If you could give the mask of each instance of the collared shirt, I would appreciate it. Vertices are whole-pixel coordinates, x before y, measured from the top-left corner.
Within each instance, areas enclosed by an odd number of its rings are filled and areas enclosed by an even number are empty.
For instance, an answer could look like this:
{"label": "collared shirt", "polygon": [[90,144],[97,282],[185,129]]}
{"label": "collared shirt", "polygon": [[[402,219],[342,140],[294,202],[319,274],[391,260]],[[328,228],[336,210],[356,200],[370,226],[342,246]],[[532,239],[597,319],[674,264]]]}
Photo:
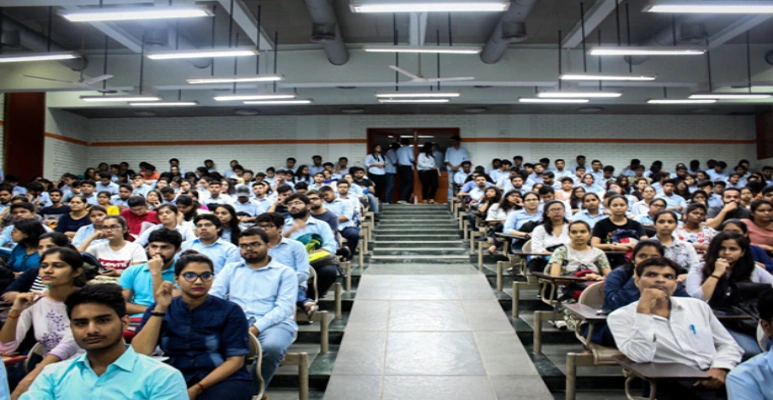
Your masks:
{"label": "collared shirt", "polygon": [[[320,236],[322,241],[322,247],[331,254],[335,254],[336,252],[337,246],[333,232],[329,225],[321,220],[308,216],[306,222],[306,226],[302,229],[294,231],[289,238],[298,240],[302,236],[309,234],[316,234]],[[291,229],[294,223],[294,218],[291,218],[286,219],[283,231],[286,232]],[[302,239],[300,243],[304,243]]]}
{"label": "collared shirt", "polygon": [[98,193],[103,191],[107,191],[108,192],[112,195],[118,194],[119,189],[119,185],[113,182],[107,185],[103,185],[101,181],[97,181],[99,182],[96,182],[96,186],[95,192]]}
{"label": "collared shirt", "polygon": [[297,325],[294,320],[298,288],[298,282],[296,274],[292,269],[271,259],[265,267],[256,270],[247,265],[244,260],[226,265],[217,276],[210,291],[210,295],[229,300],[239,305],[245,313],[250,325],[254,326],[261,332],[278,324],[289,325],[292,329],[297,330]]}
{"label": "collared shirt", "polygon": [[325,208],[340,217],[342,216],[347,218],[347,221],[343,222],[339,219],[338,222],[338,230],[341,231],[346,228],[355,226],[354,217],[355,219],[355,211],[353,206],[351,202],[347,201],[343,201],[337,198],[330,202],[325,202]]}
{"label": "collared shirt", "polygon": [[218,238],[212,245],[206,245],[198,238],[194,240],[184,242],[181,247],[181,251],[177,253],[176,258],[179,258],[179,254],[190,249],[195,250],[209,257],[213,262],[216,274],[228,263],[238,262],[241,260],[241,256],[237,247],[231,243],[220,238]]}
{"label": "collared shirt", "polygon": [[469,194],[469,196],[473,201],[478,202],[482,199],[485,194],[485,189],[481,189],[477,186],[471,190],[468,194]]}
{"label": "collared shirt", "polygon": [[[152,277],[148,264],[140,264],[129,267],[121,274],[118,284],[123,288],[133,292],[133,298],[128,302],[143,306],[150,306],[155,302],[154,297]],[[174,263],[168,268],[162,270],[162,280],[174,283],[175,272]],[[131,314],[131,318],[142,317],[143,313]]]}
{"label": "collared shirt", "polygon": [[253,217],[260,213],[261,207],[257,203],[252,200],[242,203],[237,200],[230,204],[234,207],[234,208],[237,213],[242,212],[246,213]]}
{"label": "collared shirt", "polygon": [[472,172],[472,171],[466,173],[461,169],[459,169],[455,174],[454,172],[453,179],[454,183],[459,186],[463,186],[467,178]]}
{"label": "collared shirt", "polygon": [[310,277],[310,266],[307,253],[303,244],[295,240],[282,237],[278,245],[269,248],[268,254],[272,259],[280,264],[290,267],[296,272],[299,286],[307,287],[307,282]]}
{"label": "collared shirt", "polygon": [[470,161],[469,154],[466,148],[460,146],[458,149],[453,147],[449,147],[446,151],[445,159],[444,161],[449,163],[454,166],[461,166],[462,161]]}
{"label": "collared shirt", "polygon": [[750,359],[733,369],[727,377],[726,382],[728,397],[729,400],[773,400],[773,390],[771,390],[771,382],[773,382],[773,351],[768,351]]}
{"label": "collared shirt", "polygon": [[398,166],[409,166],[413,167],[413,164],[415,160],[413,151],[412,147],[404,146],[397,150]]}
{"label": "collared shirt", "polygon": [[[134,241],[138,244],[144,248],[149,242],[149,238],[152,232],[165,228],[163,224],[158,224],[146,230]],[[183,241],[188,241],[196,239],[195,233],[193,231],[188,225],[179,224],[173,229],[181,234]]]}
{"label": "collared shirt", "polygon": [[720,173],[716,172],[714,168],[709,170],[705,171],[706,173],[712,181],[722,180],[726,179],[728,175],[726,171],[724,170]]}
{"label": "collared shirt", "polygon": [[[701,260],[693,246],[689,243],[680,240],[674,235],[671,246],[665,246],[665,257],[675,261],[679,266],[683,268],[683,273],[689,272],[693,266],[701,264]],[[660,242],[660,240],[655,234],[651,239]]]}
{"label": "collared shirt", "polygon": [[702,370],[712,368],[731,369],[740,362],[743,354],[742,350],[714,315],[708,304],[698,299],[689,298],[671,297],[671,311],[668,319],[659,316],[637,313],[638,300],[611,313],[606,320],[620,351],[633,361],[639,363],[677,363],[686,364]]}
{"label": "collared shirt", "polygon": [[[166,362],[183,373],[186,382],[202,380],[215,369],[224,363],[227,358],[249,354],[249,328],[245,314],[239,306],[232,302],[209,295],[204,302],[192,310],[180,296],[174,297],[163,318],[158,341],[164,355],[171,358]],[[238,370],[223,380],[249,380],[251,376],[244,365]],[[137,330],[138,334],[150,318],[155,302],[144,313],[141,324]]]}
{"label": "collared shirt", "polygon": [[128,347],[124,353],[108,367],[101,376],[97,376],[90,366],[87,354],[83,354],[71,360],[63,361],[47,366],[34,381],[28,391],[20,397],[25,400],[49,400],[70,398],[74,394],[83,399],[118,400],[177,400],[187,398],[187,387],[182,375],[177,369],[146,356],[135,353],[132,347]]}
{"label": "collared shirt", "polygon": [[666,201],[666,208],[677,207],[685,207],[686,203],[685,199],[679,195],[673,194],[671,196],[667,196],[664,194],[659,194],[654,198],[659,198]]}
{"label": "collared shirt", "polygon": [[608,217],[608,216],[604,214],[599,210],[596,216],[592,216],[588,210],[580,210],[571,217],[571,221],[584,221],[589,224],[591,229],[595,226],[596,222],[597,222]]}
{"label": "collared shirt", "polygon": [[525,209],[521,209],[509,215],[506,220],[504,224],[503,231],[505,234],[509,234],[513,231],[517,231],[527,222],[533,221],[538,222],[542,220],[543,214],[539,209],[535,214],[529,214]]}
{"label": "collared shirt", "polygon": [[[95,229],[93,224],[89,224],[79,228],[72,240],[72,245],[76,247],[80,246],[84,242],[90,237],[96,233],[96,229]],[[96,239],[91,242],[91,245],[100,244],[108,241],[108,239],[104,238],[102,239]]]}
{"label": "collared shirt", "polygon": [[310,176],[314,176],[315,174],[320,173],[325,169],[323,165],[321,164],[318,166],[311,164],[313,165],[309,165],[309,174]]}
{"label": "collared shirt", "polygon": [[5,399],[10,399],[10,395],[11,393],[8,384],[6,369],[4,363],[0,363],[0,398]]}
{"label": "collared shirt", "polygon": [[82,195],[86,200],[89,205],[98,205],[98,198],[96,194],[94,193],[93,193],[89,196],[84,195],[86,194],[81,193],[81,197]]}
{"label": "collared shirt", "polygon": [[128,199],[124,200],[120,198],[120,196],[116,194],[116,195],[111,196],[111,204],[115,206],[122,207],[128,207]]}
{"label": "collared shirt", "polygon": [[385,174],[385,170],[384,166],[380,167],[372,166],[375,164],[386,164],[386,158],[381,154],[373,155],[375,154],[368,154],[365,159],[364,164],[367,168],[368,174],[381,175]]}
{"label": "collared shirt", "polygon": [[632,215],[635,216],[645,215],[649,213],[649,206],[644,200],[640,200],[640,201],[635,202],[630,208]]}
{"label": "collared shirt", "polygon": [[[705,281],[703,274],[704,263],[701,262],[692,266],[684,283],[687,292],[693,297],[697,299],[704,299],[704,294],[701,284]],[[754,267],[748,280],[753,283],[765,283],[773,286],[773,275],[762,268]],[[724,276],[723,279],[727,279]]]}
{"label": "collared shirt", "polygon": [[390,148],[385,154],[385,158],[388,164],[385,167],[385,173],[390,174],[396,174],[396,169],[398,161],[397,155],[395,150]]}

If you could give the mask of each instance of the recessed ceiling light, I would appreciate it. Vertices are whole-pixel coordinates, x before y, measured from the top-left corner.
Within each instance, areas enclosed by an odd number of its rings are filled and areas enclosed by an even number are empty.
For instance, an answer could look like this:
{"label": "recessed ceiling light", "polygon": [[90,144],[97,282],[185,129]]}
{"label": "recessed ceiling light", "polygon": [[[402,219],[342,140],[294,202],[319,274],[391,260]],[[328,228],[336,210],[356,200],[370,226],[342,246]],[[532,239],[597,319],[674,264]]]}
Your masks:
{"label": "recessed ceiling light", "polygon": [[141,107],[178,107],[191,106],[195,106],[199,104],[197,101],[168,101],[166,102],[144,102],[138,103],[130,102],[128,106]]}
{"label": "recessed ceiling light", "polygon": [[426,98],[428,99],[379,99],[379,102],[384,103],[448,103],[450,100],[447,98],[436,98],[432,99]]}
{"label": "recessed ceiling light", "polygon": [[773,2],[769,1],[683,1],[652,1],[642,10],[646,12],[665,13],[689,13],[712,14],[768,14],[773,13]]}
{"label": "recessed ceiling light", "polygon": [[419,53],[442,54],[477,54],[482,51],[482,47],[478,46],[366,46],[362,48],[366,52],[399,53]]}
{"label": "recessed ceiling light", "polygon": [[722,100],[731,99],[729,100],[738,99],[768,99],[773,97],[771,94],[751,93],[697,93],[689,96],[690,99],[715,99]]}
{"label": "recessed ceiling light", "polygon": [[60,12],[61,16],[73,22],[117,21],[159,19],[173,19],[186,18],[209,17],[214,15],[208,7],[200,6],[158,6],[152,7],[142,6],[140,7],[111,7],[87,9],[82,9],[74,11],[64,11]]}
{"label": "recessed ceiling light", "polygon": [[614,98],[621,97],[623,93],[621,92],[605,92],[601,91],[587,92],[578,92],[558,91],[553,92],[540,92],[536,95],[540,98]]}
{"label": "recessed ceiling light", "polygon": [[378,98],[452,98],[461,96],[459,92],[390,92],[388,93],[377,93],[374,95]]}
{"label": "recessed ceiling light", "polygon": [[234,114],[242,116],[251,116],[259,114],[259,111],[252,109],[241,108],[239,109],[234,110]]}
{"label": "recessed ceiling light", "polygon": [[53,61],[80,58],[80,55],[73,52],[62,52],[40,53],[24,53],[6,54],[0,55],[0,63],[30,62],[41,61]]}
{"label": "recessed ceiling light", "polygon": [[292,99],[298,96],[295,94],[282,94],[272,93],[270,94],[253,94],[249,95],[245,94],[239,95],[230,95],[216,96],[212,98],[217,101],[246,101],[269,100]]}
{"label": "recessed ceiling light", "polygon": [[656,76],[636,75],[625,75],[603,74],[563,74],[558,78],[562,80],[573,81],[652,81],[656,79]]}
{"label": "recessed ceiling light", "polygon": [[297,105],[310,104],[314,101],[311,99],[293,99],[289,100],[272,100],[250,101],[244,101],[244,104],[253,105]]}
{"label": "recessed ceiling light", "polygon": [[588,103],[590,99],[581,99],[559,98],[520,98],[518,102],[525,103],[544,103],[563,104],[567,104]]}
{"label": "recessed ceiling light", "polygon": [[606,46],[608,47],[599,46],[590,49],[589,54],[599,56],[678,56],[701,55],[706,53],[707,47],[664,46],[651,46],[647,47],[643,46]]}
{"label": "recessed ceiling light", "polygon": [[115,96],[80,96],[81,100],[89,102],[151,102],[158,101],[162,100],[161,97],[154,95],[117,95]]}
{"label": "recessed ceiling light", "polygon": [[712,104],[718,101],[714,99],[651,99],[646,102],[649,104],[673,105],[686,104]]}
{"label": "recessed ceiling light", "polygon": [[352,0],[350,4],[350,10],[354,13],[387,13],[410,12],[504,12],[510,7],[510,0],[486,1],[466,1],[444,0],[440,1],[434,0],[421,0],[417,1],[405,0]]}
{"label": "recessed ceiling light", "polygon": [[254,56],[258,54],[257,50],[250,48],[224,48],[220,49],[207,49],[181,50],[157,52],[149,52],[145,54],[149,59],[158,60],[180,59],[203,58],[211,58],[234,57]]}

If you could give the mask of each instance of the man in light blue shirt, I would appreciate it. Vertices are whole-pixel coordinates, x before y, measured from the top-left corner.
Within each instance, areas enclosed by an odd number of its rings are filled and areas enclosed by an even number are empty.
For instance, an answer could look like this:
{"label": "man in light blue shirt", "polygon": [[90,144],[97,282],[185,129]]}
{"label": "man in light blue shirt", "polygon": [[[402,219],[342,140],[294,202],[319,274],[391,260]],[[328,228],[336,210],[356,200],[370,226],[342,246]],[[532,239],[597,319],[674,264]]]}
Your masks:
{"label": "man in light blue shirt", "polygon": [[128,204],[128,200],[131,196],[133,192],[133,188],[127,184],[120,184],[118,190],[118,194],[111,196],[111,204],[118,207],[122,210],[129,207]]}
{"label": "man in light blue shirt", "polygon": [[710,170],[705,171],[712,181],[723,180],[727,179],[727,171],[726,173],[727,163],[723,161],[717,161],[713,169],[708,169]]}
{"label": "man in light blue shirt", "polygon": [[311,260],[323,255],[322,259],[312,262],[318,277],[318,285],[319,298],[323,298],[337,278],[338,268],[334,261],[337,245],[333,231],[328,224],[311,216],[309,212],[310,199],[305,195],[296,193],[288,197],[285,202],[291,217],[286,219],[283,230],[283,236],[300,241],[306,248]]}
{"label": "man in light blue shirt", "polygon": [[[445,160],[445,164],[448,168],[449,174],[452,175],[459,171],[464,161],[470,161],[469,153],[466,148],[461,147],[461,140],[459,136],[453,136],[450,141],[451,146],[446,151]],[[448,193],[448,200],[450,201],[453,196],[453,186],[449,184]]]}
{"label": "man in light blue shirt", "polygon": [[667,205],[666,211],[674,211],[679,215],[683,210],[686,204],[686,200],[682,197],[673,193],[676,185],[675,181],[671,179],[667,179],[662,184],[662,194],[656,196],[656,198],[661,198],[665,200]]}
{"label": "man in light blue shirt", "polygon": [[222,224],[218,218],[212,214],[202,214],[194,217],[194,223],[198,237],[197,239],[183,242],[180,253],[190,249],[195,250],[211,259],[213,263],[216,275],[227,263],[238,262],[240,258],[238,249],[231,243],[219,237],[219,233],[222,229]]}
{"label": "man in light blue shirt", "polygon": [[401,146],[395,142],[390,145],[390,149],[386,151],[385,158],[387,162],[385,168],[385,176],[386,180],[385,189],[385,204],[391,204],[397,170],[398,161],[397,154],[397,150]]}
{"label": "man in light blue shirt", "polygon": [[[245,185],[239,185],[236,189],[236,200],[231,204],[234,208],[237,213],[247,213],[250,217],[254,217],[258,215],[260,209],[257,203],[253,202],[250,197],[251,196],[251,192],[249,187]],[[240,221],[245,222],[249,221],[244,221],[240,219]]]}
{"label": "man in light blue shirt", "polygon": [[[338,216],[338,229],[340,233],[346,240],[346,245],[350,252],[352,258],[356,253],[359,240],[359,229],[355,223],[355,209],[352,202],[338,199],[334,190],[327,186],[319,192],[325,202],[325,208]],[[345,181],[340,181],[338,187],[345,186],[347,191],[349,183]]]}
{"label": "man in light blue shirt", "polygon": [[179,170],[180,174],[184,176],[186,174],[186,170],[180,166],[180,162],[177,158],[173,158],[169,160],[169,169],[167,169],[167,172],[171,172],[171,167],[176,166]]}
{"label": "man in light blue shirt", "polygon": [[141,318],[148,307],[155,302],[153,284],[154,278],[174,283],[175,273],[174,265],[175,261],[175,255],[179,252],[183,239],[181,234],[175,231],[162,228],[151,233],[148,239],[148,253],[149,259],[147,263],[134,265],[123,271],[118,282],[123,290],[123,295],[127,304],[127,312],[131,314],[131,318]]}
{"label": "man in light blue shirt", "polygon": [[119,190],[119,185],[112,181],[112,175],[108,172],[100,172],[99,175],[99,180],[96,184],[95,191],[97,193],[105,191],[111,194],[111,196],[118,194]]}
{"label": "man in light blue shirt", "polygon": [[773,338],[773,290],[769,289],[758,297],[758,310],[760,318],[760,326],[765,334],[768,351],[758,355],[739,365],[730,372],[726,379],[727,392],[729,400],[773,400],[773,353],[770,349],[770,342]]}
{"label": "man in light blue shirt", "polygon": [[314,175],[318,173],[320,173],[325,169],[323,164],[322,163],[322,157],[318,155],[314,155],[312,158],[313,164],[309,166],[309,174],[313,176]]}
{"label": "man in light blue shirt", "polygon": [[263,353],[261,373],[267,388],[293,339],[298,327],[294,320],[298,283],[296,272],[289,267],[281,264],[269,256],[268,235],[260,228],[249,228],[241,233],[239,240],[239,248],[241,259],[237,262],[226,265],[216,277],[209,294],[238,304],[246,314],[250,326],[249,330],[260,342]]}
{"label": "man in light blue shirt", "polygon": [[471,169],[472,165],[470,161],[463,161],[460,169],[453,173],[453,181],[457,186],[461,188],[465,183],[468,176],[472,173]]}
{"label": "man in light blue shirt", "polygon": [[[130,324],[120,286],[113,284],[89,285],[71,294],[65,301],[74,340],[86,353],[71,359],[48,365],[33,382],[29,390],[20,397],[24,400],[47,400],[75,398],[109,400],[128,399],[159,400],[179,400],[188,398],[187,385],[180,371],[150,357],[136,353],[132,347],[127,347],[122,334]],[[160,314],[151,318],[161,318],[164,314]]]}
{"label": "man in light blue shirt", "polygon": [[0,363],[0,399],[10,399],[11,393],[8,384],[7,373],[5,368],[4,363]]}
{"label": "man in light blue shirt", "polygon": [[95,193],[96,187],[96,182],[89,180],[84,180],[81,185],[81,191],[80,195],[86,200],[89,205],[98,205],[97,193]]}

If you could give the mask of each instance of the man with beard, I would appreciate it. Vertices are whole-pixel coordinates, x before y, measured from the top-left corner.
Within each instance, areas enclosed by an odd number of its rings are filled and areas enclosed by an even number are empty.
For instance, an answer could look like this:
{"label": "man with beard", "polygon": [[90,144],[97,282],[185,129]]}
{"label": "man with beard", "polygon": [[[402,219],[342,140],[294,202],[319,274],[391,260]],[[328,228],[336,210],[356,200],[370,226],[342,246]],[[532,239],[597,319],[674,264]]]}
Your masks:
{"label": "man with beard", "polygon": [[[77,398],[92,399],[122,398],[127,399],[178,400],[188,398],[188,391],[182,374],[174,368],[144,355],[138,354],[124,343],[123,333],[130,324],[120,287],[113,284],[90,285],[69,295],[65,303],[74,340],[86,353],[71,359],[48,365],[35,380],[30,388],[21,398],[27,400],[71,398],[75,394]],[[164,313],[153,313],[161,317]]]}
{"label": "man with beard", "polygon": [[641,293],[640,299],[611,313],[607,319],[608,325],[621,352],[636,363],[680,363],[705,371],[711,378],[695,382],[672,381],[666,382],[659,381],[657,387],[657,399],[715,399],[722,392],[727,373],[741,361],[743,351],[715,316],[707,303],[696,298],[671,297],[677,288],[677,276],[682,270],[673,260],[658,257],[648,259],[636,265],[634,281]]}
{"label": "man with beard", "polygon": [[242,260],[226,265],[217,276],[210,292],[214,296],[232,301],[240,306],[248,318],[249,331],[258,338],[263,352],[261,374],[267,388],[293,339],[298,327],[294,320],[298,286],[296,272],[291,268],[281,264],[268,255],[269,236],[261,228],[249,228],[239,235],[239,248]]}
{"label": "man with beard", "polygon": [[141,318],[147,307],[154,303],[154,297],[153,280],[158,283],[162,281],[174,282],[174,272],[175,254],[179,251],[183,240],[181,234],[176,231],[167,229],[159,229],[150,234],[147,245],[149,260],[146,264],[139,264],[131,266],[123,272],[119,280],[119,284],[123,289],[123,295],[127,302],[126,309],[132,318]]}
{"label": "man with beard", "polygon": [[310,201],[307,196],[300,194],[292,194],[286,202],[291,218],[286,219],[283,231],[283,237],[297,240],[305,245],[309,254],[310,263],[317,273],[318,281],[317,287],[319,292],[319,298],[323,298],[330,286],[335,282],[337,274],[337,267],[334,260],[337,246],[334,234],[330,226],[324,222],[310,215],[308,209]]}

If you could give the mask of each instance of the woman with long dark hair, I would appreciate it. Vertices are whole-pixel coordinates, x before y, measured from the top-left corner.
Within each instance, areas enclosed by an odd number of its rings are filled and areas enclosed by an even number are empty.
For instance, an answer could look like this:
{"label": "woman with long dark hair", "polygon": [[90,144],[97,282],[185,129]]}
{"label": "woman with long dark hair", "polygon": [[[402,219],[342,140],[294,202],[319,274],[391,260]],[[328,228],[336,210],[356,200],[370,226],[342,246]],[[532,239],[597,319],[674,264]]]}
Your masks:
{"label": "woman with long dark hair", "polygon": [[522,208],[522,197],[519,190],[511,190],[504,194],[498,204],[491,205],[487,210],[486,221],[489,225],[488,236],[492,239],[493,243],[488,249],[491,254],[502,244],[497,239],[496,233],[500,233],[503,231],[504,223],[511,214]]}
{"label": "woman with long dark hair", "polygon": [[89,224],[88,212],[87,208],[88,206],[87,200],[81,195],[76,195],[71,198],[69,203],[70,211],[69,213],[61,215],[57,223],[56,231],[64,234],[71,238],[75,236],[79,228]]}
{"label": "woman with long dark hair", "polygon": [[296,171],[294,178],[294,183],[304,182],[310,185],[313,183],[313,179],[310,174],[310,170],[308,165],[300,165]]}
{"label": "woman with long dark hair", "polygon": [[7,265],[18,275],[30,268],[34,268],[38,266],[40,262],[40,257],[37,250],[39,239],[46,232],[42,225],[35,219],[22,219],[14,223],[14,227],[11,233],[12,240],[17,244],[11,252]]}
{"label": "woman with long dark hair", "polygon": [[586,190],[581,187],[575,187],[572,191],[569,201],[571,208],[574,213],[578,212],[583,206],[583,198],[586,194]]}
{"label": "woman with long dark hair", "polygon": [[435,203],[434,199],[438,186],[438,167],[436,166],[434,157],[432,153],[432,143],[427,141],[423,146],[418,158],[417,167],[422,186],[422,203]]}
{"label": "woman with long dark hair", "polygon": [[683,214],[684,224],[676,229],[675,234],[678,239],[692,244],[697,251],[706,251],[711,240],[718,232],[705,225],[707,209],[705,205],[701,203],[690,203],[687,207]]}
{"label": "woman with long dark hair", "polygon": [[389,200],[385,198],[386,188],[386,173],[385,168],[387,164],[386,158],[382,153],[382,147],[378,144],[373,146],[371,153],[366,156],[364,164],[367,169],[367,177],[375,183],[376,195],[382,203]]}
{"label": "woman with long dark hair", "polygon": [[532,235],[531,249],[533,253],[543,253],[547,255],[551,254],[553,249],[561,245],[565,245],[571,243],[568,233],[568,221],[565,215],[565,206],[561,201],[553,200],[544,204],[543,211],[542,223],[533,230]]}
{"label": "woman with long dark hair", "polygon": [[749,232],[749,238],[751,242],[759,246],[769,253],[773,253],[773,202],[764,199],[760,199],[751,203],[751,219],[745,219],[743,220],[747,225]]}
{"label": "woman with long dark hair", "polygon": [[[754,244],[750,244],[750,248],[755,262],[758,266],[764,268],[773,274],[773,261],[769,255],[760,247]],[[720,232],[734,232],[742,235],[748,238],[749,236],[748,226],[740,219],[730,219],[723,222],[719,229]]]}
{"label": "woman with long dark hair", "polygon": [[220,235],[222,239],[238,246],[238,239],[241,232],[239,224],[239,220],[235,210],[232,205],[217,205],[214,210],[214,213],[222,223],[222,228]]}

